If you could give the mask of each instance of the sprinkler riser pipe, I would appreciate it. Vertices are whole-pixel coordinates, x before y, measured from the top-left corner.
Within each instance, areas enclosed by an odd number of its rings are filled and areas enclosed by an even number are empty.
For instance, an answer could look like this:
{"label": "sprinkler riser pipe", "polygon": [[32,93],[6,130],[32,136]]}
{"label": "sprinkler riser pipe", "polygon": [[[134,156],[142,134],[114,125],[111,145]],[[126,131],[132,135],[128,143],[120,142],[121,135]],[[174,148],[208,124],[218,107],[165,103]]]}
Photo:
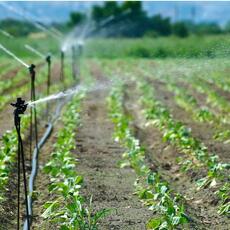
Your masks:
{"label": "sprinkler riser pipe", "polygon": [[[48,67],[47,82],[47,96],[48,96],[50,92],[51,76],[51,57],[49,54],[46,58],[47,63]],[[49,103],[47,102],[46,114],[48,119],[50,118],[48,118],[49,116]]]}
{"label": "sprinkler riser pipe", "polygon": [[15,127],[17,132],[18,142],[18,189],[18,199],[17,222],[17,229],[19,230],[20,228],[20,176],[21,172],[20,168],[20,164],[22,161],[22,166],[23,180],[25,197],[26,213],[26,219],[28,223],[28,230],[30,229],[30,223],[29,208],[28,201],[27,184],[26,177],[25,160],[23,146],[23,144],[21,136],[21,117],[19,116],[23,115],[27,108],[27,103],[26,105],[25,100],[20,99],[22,98],[17,98],[17,99],[16,103],[11,103],[12,106],[15,107],[14,114],[14,119]]}
{"label": "sprinkler riser pipe", "polygon": [[76,55],[75,51],[76,53],[75,46],[72,46],[72,75],[74,80],[76,80],[77,75],[76,77],[77,74],[76,67]]}
{"label": "sprinkler riser pipe", "polygon": [[64,59],[65,55],[64,51],[61,51],[61,65],[60,80],[63,84],[64,82]]}

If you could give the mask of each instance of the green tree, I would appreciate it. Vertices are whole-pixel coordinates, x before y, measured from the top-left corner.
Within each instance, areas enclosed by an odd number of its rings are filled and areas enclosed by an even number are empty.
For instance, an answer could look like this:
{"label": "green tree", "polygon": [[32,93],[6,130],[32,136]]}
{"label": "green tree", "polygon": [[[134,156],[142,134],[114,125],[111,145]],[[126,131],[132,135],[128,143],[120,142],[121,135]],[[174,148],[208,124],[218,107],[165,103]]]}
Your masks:
{"label": "green tree", "polygon": [[196,24],[195,31],[198,34],[218,34],[222,33],[222,30],[218,24],[214,23],[201,23],[197,25]]}
{"label": "green tree", "polygon": [[92,18],[98,23],[104,20],[110,16],[116,16],[120,14],[121,14],[122,10],[119,5],[114,1],[110,1],[112,2],[105,2],[103,6],[99,6],[97,5],[93,6],[92,11]]}
{"label": "green tree", "polygon": [[173,32],[176,36],[181,37],[183,38],[188,36],[189,34],[188,30],[184,23],[182,22],[178,22],[174,24],[172,28],[173,28]]}
{"label": "green tree", "polygon": [[161,18],[163,17],[159,14],[154,16],[149,19],[149,30],[152,31],[156,32],[158,35],[167,36],[171,34],[172,30],[170,20],[169,18]]}
{"label": "green tree", "polygon": [[85,20],[86,17],[85,14],[78,12],[71,12],[70,15],[70,21],[68,23],[69,26],[75,26],[81,23]]}
{"label": "green tree", "polygon": [[128,1],[124,2],[122,6],[122,10],[124,11],[131,10],[129,11],[133,14],[137,14],[138,15],[143,14],[142,6],[142,2],[140,1]]}
{"label": "green tree", "polygon": [[26,36],[30,34],[31,33],[40,31],[31,23],[26,21],[21,21],[14,19],[5,19],[0,22],[0,27],[8,32],[12,35],[17,37],[18,36]]}

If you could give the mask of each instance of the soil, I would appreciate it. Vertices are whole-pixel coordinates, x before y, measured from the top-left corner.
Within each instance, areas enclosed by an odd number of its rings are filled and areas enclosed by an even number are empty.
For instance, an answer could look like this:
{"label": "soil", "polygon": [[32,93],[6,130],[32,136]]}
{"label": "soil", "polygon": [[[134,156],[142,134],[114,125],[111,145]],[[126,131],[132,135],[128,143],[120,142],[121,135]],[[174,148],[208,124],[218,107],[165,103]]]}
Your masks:
{"label": "soil", "polygon": [[[128,87],[126,100],[126,110],[133,118],[133,128],[137,137],[146,150],[148,160],[151,165],[151,169],[159,173],[165,181],[169,182],[169,187],[176,193],[180,193],[186,200],[186,212],[192,220],[189,229],[200,229],[227,230],[230,223],[229,219],[226,218],[217,214],[218,199],[214,193],[216,189],[207,188],[200,190],[196,189],[195,181],[205,175],[202,170],[198,171],[191,170],[187,173],[181,172],[176,158],[184,155],[179,152],[172,146],[162,141],[162,135],[158,129],[152,126],[146,127],[144,125],[145,121],[142,114],[139,112],[143,109],[134,102],[138,100],[138,95],[132,92],[136,92],[132,85]],[[159,86],[155,88],[159,89]]]}
{"label": "soil", "polygon": [[[15,162],[11,169],[12,170],[9,177],[10,179],[7,185],[5,196],[5,200],[0,206],[0,230],[15,230],[16,222],[17,209],[14,207],[17,207],[17,167]],[[12,117],[12,113],[13,109],[10,105],[6,105],[5,110],[0,113],[0,117],[4,124],[1,124],[0,132],[3,133],[8,129],[13,129],[13,118],[9,122],[9,113],[11,114],[10,117]],[[28,132],[23,134],[25,135],[24,143],[25,155],[26,159],[26,163],[27,177],[30,170],[29,142],[30,135],[29,137],[29,129]],[[38,140],[41,138],[45,130],[46,120],[45,114],[38,119]],[[59,64],[54,64],[52,71],[52,82],[57,82],[58,74],[60,69]],[[21,215],[24,215],[24,198],[22,192],[21,201]],[[37,87],[38,92],[46,90],[46,86],[45,83]],[[28,92],[23,96],[27,101],[30,97],[30,92]],[[55,104],[52,103],[51,110],[54,108]],[[21,189],[23,188],[21,183]],[[46,152],[49,153],[49,151]],[[22,181],[22,175],[21,178]],[[50,145],[49,146],[50,149]]]}
{"label": "soil", "polygon": [[[9,103],[5,105],[3,109],[1,109],[0,114],[0,140],[5,131],[7,130],[11,130],[13,127],[13,119],[12,112],[13,114],[13,109],[9,101]],[[58,82],[59,77],[60,65],[57,63],[55,63],[52,68],[51,81],[52,82]],[[46,92],[46,83],[44,80],[44,83],[40,85],[37,85],[36,90],[36,95],[37,95],[41,92]],[[10,88],[10,92],[7,92],[7,94],[14,91],[19,87],[24,85],[28,83],[28,82],[25,78],[23,81],[23,84],[17,85],[13,86],[15,87]],[[30,99],[30,90],[23,95],[20,96],[27,101],[31,100]],[[16,70],[17,69],[10,71],[6,74],[9,74],[11,77],[12,72],[15,72]],[[38,64],[37,67],[37,69],[41,69],[41,68],[43,65],[42,64]],[[16,100],[14,99],[16,98],[12,98],[12,101]],[[38,73],[38,78],[39,76],[39,71]],[[10,121],[9,118],[12,118]]]}
{"label": "soil", "polygon": [[[146,224],[155,214],[142,204],[134,193],[134,184],[136,177],[135,172],[130,168],[119,168],[118,163],[121,159],[125,149],[113,140],[113,132],[114,128],[112,123],[108,117],[105,98],[108,96],[109,90],[104,89],[99,91],[95,91],[88,93],[82,104],[81,121],[81,126],[76,128],[76,148],[72,153],[78,161],[76,168],[77,172],[84,177],[84,183],[81,192],[88,202],[91,196],[93,200],[93,210],[95,212],[104,208],[112,210],[107,217],[100,221],[100,230],[144,230]],[[186,214],[192,219],[187,229],[202,230],[229,230],[230,222],[226,217],[217,215],[217,208],[219,201],[215,194],[216,188],[207,188],[200,190],[196,189],[195,181],[204,176],[206,172],[202,169],[196,170],[194,169],[187,172],[181,172],[177,160],[178,156],[186,159],[186,156],[168,143],[162,142],[162,135],[160,131],[152,126],[144,127],[145,121],[141,112],[142,108],[138,103],[139,96],[134,85],[127,83],[125,98],[125,111],[134,118],[132,125],[134,133],[146,150],[146,160],[152,171],[159,172],[163,180],[168,182],[170,188],[176,193],[182,194],[185,199]],[[209,125],[197,123],[191,120],[191,115],[176,105],[173,94],[166,89],[165,85],[154,79],[154,87],[156,91],[157,98],[169,108],[175,119],[182,121],[186,126],[191,127],[192,134],[206,144],[211,152],[216,152],[224,162],[230,159],[228,152],[230,146],[215,142],[211,138],[214,129]],[[16,195],[17,189],[16,179],[17,172],[15,167],[12,171],[6,194],[6,199],[0,207],[0,230],[14,230],[16,225],[15,219],[16,215]],[[34,216],[32,229],[48,229],[53,230],[58,228],[53,224],[49,224],[41,218],[45,201],[52,199],[48,193],[49,177],[39,170],[35,186],[37,197],[34,203]],[[56,133],[63,125],[59,122],[55,126],[52,134],[45,145],[41,150],[40,155],[40,168],[47,163],[56,141]],[[90,72],[96,80],[105,82],[106,80],[102,69],[93,60],[90,64]],[[59,77],[60,65],[54,65],[52,73],[53,75],[52,81],[58,81]],[[26,137],[25,147],[27,154],[27,168],[29,171],[28,140]],[[43,121],[39,125],[39,138],[43,134],[45,127]],[[2,119],[6,119],[8,112],[4,114],[0,112],[0,118],[4,115]],[[44,90],[45,85],[40,85],[38,90]],[[200,100],[199,103],[205,103],[205,101]],[[22,216],[24,211],[22,208]]]}
{"label": "soil", "polygon": [[41,216],[44,211],[44,210],[43,206],[46,201],[50,200],[50,195],[48,189],[49,183],[50,185],[50,180],[47,174],[43,173],[42,169],[45,165],[50,159],[50,156],[53,150],[53,147],[56,142],[58,130],[62,128],[62,124],[59,122],[57,122],[54,127],[51,135],[41,150],[41,153],[42,157],[40,157],[39,162],[39,170],[36,178],[35,185],[35,191],[37,195],[37,196],[33,203],[33,216],[32,229],[36,230],[41,229],[57,229],[54,227],[52,227],[52,225],[45,221]]}
{"label": "soil", "polygon": [[120,159],[122,154],[125,150],[118,144],[114,142],[112,138],[113,130],[113,126],[109,120],[105,102],[106,92],[104,91],[100,91],[89,95],[84,102],[83,106],[82,121],[82,125],[77,134],[77,150],[76,152],[79,163],[77,168],[79,173],[83,175],[85,182],[85,186],[83,189],[83,194],[88,198],[93,197],[93,204],[96,210],[107,208],[112,209],[112,213],[100,223],[100,229],[110,229],[135,230],[145,229],[145,225],[151,216],[151,212],[147,210],[147,208],[143,206],[136,196],[133,195],[134,189],[133,184],[135,180],[135,173],[129,168],[120,169],[117,164]]}
{"label": "soil", "polygon": [[165,105],[169,108],[170,112],[176,120],[180,121],[188,127],[191,128],[192,136],[200,140],[207,146],[210,153],[214,153],[218,155],[221,161],[229,162],[230,158],[229,152],[230,146],[230,144],[224,144],[221,142],[213,139],[213,136],[216,130],[215,129],[212,125],[207,123],[195,122],[192,117],[191,114],[180,107],[176,104],[173,93],[168,91],[164,83],[157,81],[159,80],[154,80],[153,87],[155,88],[156,94],[157,99],[159,100]]}

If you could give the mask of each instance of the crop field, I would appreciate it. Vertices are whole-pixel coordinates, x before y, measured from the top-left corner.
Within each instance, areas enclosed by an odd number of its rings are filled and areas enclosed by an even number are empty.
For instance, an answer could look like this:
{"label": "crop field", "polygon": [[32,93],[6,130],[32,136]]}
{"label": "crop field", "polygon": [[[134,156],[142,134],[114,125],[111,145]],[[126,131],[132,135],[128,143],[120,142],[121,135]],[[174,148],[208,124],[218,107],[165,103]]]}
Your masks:
{"label": "crop field", "polygon": [[[229,60],[225,58],[207,59],[144,59],[138,58],[116,59],[88,58],[82,58],[81,72],[78,84],[87,84],[88,88],[75,94],[65,106],[59,120],[55,123],[52,134],[40,151],[38,172],[33,193],[33,216],[32,229],[55,229],[59,226],[64,229],[228,229],[229,223],[229,161],[230,139],[229,95],[230,90],[229,73]],[[17,169],[16,171],[17,136],[13,126],[12,109],[8,104],[20,96],[29,102],[30,90],[28,72],[8,58],[1,58],[1,160],[0,176],[1,184],[1,213],[0,217],[1,229],[14,229],[16,222],[16,201]],[[36,89],[38,98],[42,98],[46,91],[46,64],[38,59],[33,60],[37,65]],[[26,155],[26,170],[29,176],[31,169],[29,150],[29,114],[22,118],[22,129]],[[55,59],[51,72],[52,94],[61,89],[59,77],[60,73],[60,63]],[[38,138],[42,136],[47,121],[44,104],[38,104]],[[65,87],[73,85],[71,66],[65,65]],[[23,207],[19,213],[22,219],[25,211]],[[55,103],[49,105],[55,108]],[[26,60],[31,63],[29,56]]]}
{"label": "crop field", "polygon": [[41,230],[175,230],[230,230],[230,75],[230,34],[199,36],[192,35],[186,38],[179,38],[174,36],[151,38],[84,38],[80,39],[62,33],[62,43],[49,36],[12,38],[0,37],[0,230]]}

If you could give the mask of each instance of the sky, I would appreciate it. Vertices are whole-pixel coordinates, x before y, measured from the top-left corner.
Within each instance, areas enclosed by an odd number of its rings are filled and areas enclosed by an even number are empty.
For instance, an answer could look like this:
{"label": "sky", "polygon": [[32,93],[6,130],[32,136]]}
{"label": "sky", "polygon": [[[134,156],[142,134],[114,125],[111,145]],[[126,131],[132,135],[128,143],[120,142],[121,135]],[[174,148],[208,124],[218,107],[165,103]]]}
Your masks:
{"label": "sky", "polygon": [[[160,14],[164,16],[170,17],[173,21],[178,20],[191,19],[193,18],[195,22],[216,22],[221,25],[225,25],[230,19],[230,2],[223,2],[219,1],[213,2],[198,1],[194,2],[163,2],[155,1],[153,2],[143,2],[143,7],[149,15]],[[88,1],[80,2],[67,2],[54,1],[40,2],[28,2],[24,1],[20,2],[4,2],[16,8],[24,9],[25,12],[30,12],[37,18],[41,21],[46,23],[57,22],[63,22],[67,21],[69,17],[69,13],[72,11],[85,11],[90,10],[91,6],[95,4],[101,4],[104,2],[92,2]],[[12,17],[20,18],[13,13],[6,9],[0,4],[0,19]]]}

